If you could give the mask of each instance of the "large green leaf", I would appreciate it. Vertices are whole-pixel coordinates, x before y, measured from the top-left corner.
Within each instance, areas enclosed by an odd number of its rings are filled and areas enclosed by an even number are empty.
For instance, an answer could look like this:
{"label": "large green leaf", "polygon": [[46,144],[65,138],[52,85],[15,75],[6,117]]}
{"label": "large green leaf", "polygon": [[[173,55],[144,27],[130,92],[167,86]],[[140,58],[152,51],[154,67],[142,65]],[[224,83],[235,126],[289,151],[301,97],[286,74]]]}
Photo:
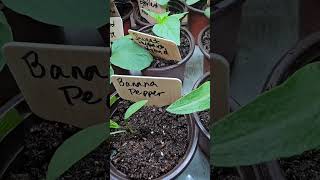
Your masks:
{"label": "large green leaf", "polygon": [[133,104],[129,107],[125,113],[125,118],[124,118],[127,122],[128,118],[129,118],[136,112],[144,106],[148,101],[149,100],[143,100],[139,101]]}
{"label": "large green leaf", "polygon": [[188,114],[201,111],[206,110],[210,108],[210,81],[207,81],[199,87],[188,94],[182,97],[168,107],[166,110],[171,113],[176,114]]}
{"label": "large green leaf", "polygon": [[211,163],[217,166],[229,166],[250,165],[285,157],[296,155],[308,150],[319,147],[320,143],[320,85],[319,81],[320,73],[320,63],[315,63],[306,66],[298,71],[283,84],[272,90],[261,95],[255,100],[238,111],[230,115],[213,125],[210,129],[211,137]]}
{"label": "large green leaf", "polygon": [[102,142],[106,141],[109,136],[109,128],[107,122],[102,124],[96,125],[82,130],[69,138],[58,148],[51,160],[48,169],[47,180],[55,180],[66,171],[74,164],[99,146]]}
{"label": "large green leaf", "polygon": [[1,10],[0,13],[0,71],[2,70],[5,64],[5,60],[2,51],[2,46],[6,43],[12,41],[13,41],[13,39],[11,29],[7,22],[5,17]]}
{"label": "large green leaf", "polygon": [[139,71],[144,69],[150,66],[153,59],[152,55],[145,49],[141,47],[128,37],[123,37],[113,42],[112,47],[111,63],[114,65],[127,70],[135,70]]}
{"label": "large green leaf", "polygon": [[6,135],[7,135],[17,126],[23,121],[23,118],[21,117],[16,109],[12,109],[3,116],[0,120],[0,142],[4,139]]}
{"label": "large green leaf", "polygon": [[5,5],[11,9],[21,14],[31,17],[36,20],[50,24],[59,26],[70,27],[92,27],[97,28],[108,23],[109,21],[109,1],[105,0],[97,0],[95,1],[83,0],[30,0],[26,1],[16,0],[1,0]]}

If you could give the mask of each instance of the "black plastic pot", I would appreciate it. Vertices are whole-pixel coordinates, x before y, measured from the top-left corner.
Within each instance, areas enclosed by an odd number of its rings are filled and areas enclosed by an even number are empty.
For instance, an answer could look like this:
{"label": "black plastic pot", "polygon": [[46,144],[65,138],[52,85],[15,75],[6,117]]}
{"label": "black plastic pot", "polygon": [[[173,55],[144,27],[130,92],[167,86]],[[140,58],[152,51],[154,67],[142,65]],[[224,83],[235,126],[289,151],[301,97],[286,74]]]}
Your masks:
{"label": "black plastic pot", "polygon": [[[150,23],[144,18],[140,15],[139,7],[140,6],[136,5],[132,16],[134,20],[135,24],[133,25],[136,25],[131,28],[135,29],[139,29],[145,26],[153,25]],[[177,0],[170,0],[168,4],[169,10],[169,11],[173,12],[172,11],[181,13],[189,11],[188,10],[186,5],[183,1]],[[186,25],[187,24],[188,16],[187,14],[182,20],[182,25]]]}
{"label": "black plastic pot", "polygon": [[[274,67],[268,77],[263,89],[263,91],[267,91],[281,84],[282,83],[295,72],[306,65],[316,61],[320,61],[320,32],[318,32],[310,35],[304,39],[299,42],[282,57]],[[273,164],[265,168],[266,169],[274,174],[272,180],[285,179],[284,174],[279,166],[278,162],[273,162]]]}
{"label": "black plastic pot", "polygon": [[[147,68],[141,71],[142,75],[146,76],[165,77],[179,78],[182,82],[184,80],[184,76],[186,64],[190,59],[193,54],[195,47],[195,42],[191,34],[186,28],[182,27],[181,28],[181,36],[184,35],[187,37],[190,43],[190,50],[186,57],[184,58],[176,64],[169,66],[161,68]],[[150,29],[154,26],[150,25],[140,29],[141,33],[142,32]]]}
{"label": "black plastic pot", "polygon": [[9,66],[5,66],[0,73],[0,82],[3,82],[3,84],[0,88],[0,107],[3,105],[10,99],[16,95],[20,93],[20,91],[13,76],[12,75],[8,67]]}
{"label": "black plastic pot", "polygon": [[[188,128],[189,135],[188,133],[189,143],[186,153],[185,154],[178,164],[170,171],[162,176],[155,179],[156,180],[170,180],[174,179],[184,171],[192,160],[197,148],[198,140],[199,136],[199,130],[190,117],[187,116],[188,120]],[[110,179],[113,180],[129,180],[127,176],[125,174],[118,170],[116,168],[111,162],[110,165]],[[116,106],[117,102],[111,107],[112,113],[113,114],[116,110]],[[112,94],[116,96],[116,93]]]}
{"label": "black plastic pot", "polygon": [[[131,29],[130,15],[133,13],[134,8],[134,4],[130,1],[123,2],[121,1],[115,1],[115,4],[117,8],[118,9],[123,21],[124,34],[126,35],[128,34],[128,30]],[[130,11],[124,11],[127,7],[129,10]]]}
{"label": "black plastic pot", "polygon": [[318,31],[320,31],[320,22],[319,24],[320,13],[319,9],[320,5],[320,1],[316,0],[299,0],[299,33],[300,39],[304,38],[309,35]]}

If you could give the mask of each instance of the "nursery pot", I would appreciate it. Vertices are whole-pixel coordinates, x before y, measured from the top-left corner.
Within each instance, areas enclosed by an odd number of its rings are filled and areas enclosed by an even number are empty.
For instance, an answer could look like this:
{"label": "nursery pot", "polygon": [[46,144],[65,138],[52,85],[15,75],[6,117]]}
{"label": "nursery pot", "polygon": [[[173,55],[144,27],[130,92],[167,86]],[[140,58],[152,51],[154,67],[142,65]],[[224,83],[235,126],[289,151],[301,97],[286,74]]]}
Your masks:
{"label": "nursery pot", "polygon": [[[147,68],[141,71],[142,75],[146,76],[165,77],[179,78],[182,82],[184,80],[184,76],[186,64],[190,59],[193,54],[195,47],[195,43],[194,39],[191,34],[186,28],[182,27],[181,28],[181,36],[186,36],[190,44],[188,54],[182,60],[177,63],[173,65],[161,68]],[[139,31],[143,32],[152,28],[154,26],[150,25],[140,29]]]}
{"label": "nursery pot", "polygon": [[121,1],[115,1],[115,4],[120,14],[123,21],[124,34],[126,35],[128,34],[128,30],[131,29],[130,16],[135,8],[134,9],[134,4],[130,1],[123,2]]}
{"label": "nursery pot", "polygon": [[[169,180],[174,179],[184,171],[192,160],[197,148],[199,131],[195,124],[194,123],[190,118],[191,117],[185,116],[187,117],[188,127],[188,137],[189,143],[186,151],[184,155],[180,160],[178,164],[175,165],[175,167],[165,174],[160,177],[156,178],[156,180]],[[120,171],[110,162],[110,174],[111,180],[129,180],[129,178],[124,173]],[[117,109],[117,102],[111,107],[112,113],[113,115]]]}
{"label": "nursery pot", "polygon": [[[143,18],[140,14],[139,6],[137,4],[133,12],[133,17],[136,27],[132,27],[135,29],[138,29],[143,27],[146,26],[152,25],[152,24],[148,22],[145,18]],[[179,13],[187,12],[188,10],[188,9],[185,3],[179,0],[170,0],[168,3],[168,7],[170,12]],[[182,25],[186,25],[187,24],[188,16],[187,14],[182,20]]]}
{"label": "nursery pot", "polygon": [[[210,26],[208,26],[204,28],[200,33],[197,40],[198,43],[197,43],[200,49],[203,54],[203,73],[210,72],[210,56],[209,51],[210,53]],[[209,44],[204,44],[203,39],[204,41],[204,37],[208,42]],[[205,35],[209,35],[209,37],[205,37],[205,36]],[[207,49],[208,47],[209,49]]]}
{"label": "nursery pot", "polygon": [[0,88],[0,106],[1,106],[7,102],[10,99],[14,96],[20,93],[20,91],[13,76],[12,75],[7,65],[6,67],[6,64],[0,73],[0,82],[3,82],[3,84]]}
{"label": "nursery pot", "polygon": [[320,31],[320,25],[319,21],[320,15],[319,6],[320,8],[320,2],[316,0],[299,0],[299,33],[300,39],[304,38],[309,35],[318,31]]}
{"label": "nursery pot", "polygon": [[211,20],[214,24],[211,31],[211,36],[214,40],[211,46],[211,52],[217,53],[225,57],[229,62],[232,67],[238,48],[238,35],[240,30],[242,11],[242,7],[245,0],[223,0],[214,5],[214,11],[212,15],[212,20]]}
{"label": "nursery pot", "polygon": [[[292,74],[306,65],[311,63],[320,61],[320,32],[311,34],[304,39],[299,42],[283,56],[273,68],[271,72],[268,77],[263,89],[263,91],[267,91],[281,84],[292,75]],[[264,168],[275,174],[272,180],[285,179],[284,173],[281,167],[276,160],[270,167]]]}

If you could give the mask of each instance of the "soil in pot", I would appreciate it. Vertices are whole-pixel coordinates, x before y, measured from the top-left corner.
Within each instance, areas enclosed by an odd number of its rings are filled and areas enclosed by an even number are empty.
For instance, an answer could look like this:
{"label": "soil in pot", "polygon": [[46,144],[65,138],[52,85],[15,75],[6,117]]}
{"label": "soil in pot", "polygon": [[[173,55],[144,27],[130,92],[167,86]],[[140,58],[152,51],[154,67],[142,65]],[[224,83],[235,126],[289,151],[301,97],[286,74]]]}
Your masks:
{"label": "soil in pot", "polygon": [[[38,119],[36,120],[42,122],[37,123],[28,129],[24,138],[25,146],[23,150],[14,161],[12,165],[6,173],[4,180],[22,180],[45,179],[48,165],[56,149],[68,138],[80,130],[81,129],[66,124],[54,122],[44,121]],[[83,158],[62,175],[59,179],[71,179],[76,177],[82,179],[98,179],[100,180],[109,179],[109,143],[105,142],[96,149]]]}
{"label": "soil in pot", "polygon": [[[185,154],[189,144],[188,135],[188,124],[186,116],[180,116],[169,113],[165,111],[166,106],[161,108],[152,106],[147,107],[145,106],[133,115],[129,120],[129,124],[135,131],[135,133],[123,133],[117,134],[111,138],[111,146],[112,150],[111,161],[114,166],[120,171],[125,174],[131,179],[155,179],[167,173],[174,168]],[[117,111],[113,114],[112,119],[117,122],[122,126],[126,126],[123,119],[125,112],[132,103],[125,100],[119,100],[117,107]]]}
{"label": "soil in pot", "polygon": [[[191,43],[185,33],[181,30],[180,42],[180,46],[178,46],[180,54],[183,60],[186,57],[191,49],[190,48],[190,43]],[[167,67],[173,65],[174,65],[180,62],[180,61],[171,60],[167,60],[157,57],[153,56],[153,61],[149,68],[160,68]],[[155,35],[156,36],[152,31],[153,30],[149,28],[142,31],[143,32],[151,35]]]}
{"label": "soil in pot", "polygon": [[286,178],[289,180],[302,180],[306,179],[311,180],[319,180],[320,178],[320,151],[314,150],[310,151],[308,151],[302,154],[302,155],[290,157],[291,158],[282,159],[279,161],[282,169]]}
{"label": "soil in pot", "polygon": [[202,45],[204,49],[207,53],[210,53],[210,29],[207,29],[203,34],[201,38]]}

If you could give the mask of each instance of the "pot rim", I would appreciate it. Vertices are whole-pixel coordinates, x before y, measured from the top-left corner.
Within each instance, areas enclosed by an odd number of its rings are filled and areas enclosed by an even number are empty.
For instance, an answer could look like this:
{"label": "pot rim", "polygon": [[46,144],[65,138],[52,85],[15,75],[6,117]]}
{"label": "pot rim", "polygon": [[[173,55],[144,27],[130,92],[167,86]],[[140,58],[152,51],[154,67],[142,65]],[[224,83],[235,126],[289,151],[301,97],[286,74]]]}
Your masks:
{"label": "pot rim", "polygon": [[[235,8],[243,4],[246,0],[225,0],[223,1],[218,3],[213,6],[215,7],[213,7],[215,9],[213,13],[214,17],[216,17],[218,16],[225,11],[227,11],[233,8]],[[197,13],[204,14],[205,11],[194,7],[192,5],[188,5],[186,4],[189,9]],[[213,9],[212,8],[212,7],[209,8]]]}
{"label": "pot rim", "polygon": [[202,38],[205,32],[208,30],[210,31],[210,25],[209,25],[204,28],[204,29],[200,31],[197,41],[199,48],[206,58],[209,59],[210,57],[209,53],[204,49],[204,46],[202,42]]}
{"label": "pot rim", "polygon": [[267,79],[262,89],[262,92],[266,91],[282,83],[282,82],[287,74],[286,74],[292,67],[292,66],[301,64],[301,62],[305,61],[308,63],[308,60],[306,61],[306,57],[315,56],[320,57],[320,32],[316,32],[308,36],[302,40],[298,42],[295,46],[286,52],[274,66],[271,71],[267,78]]}
{"label": "pot rim", "polygon": [[126,14],[123,18],[122,16],[123,21],[125,21],[129,19],[131,14],[132,14],[134,10],[134,6],[133,2],[129,1],[128,1],[124,3],[117,1],[115,1],[115,4],[130,4],[131,6],[131,10],[127,13],[129,14]]}
{"label": "pot rim", "polygon": [[[185,115],[187,119],[189,125],[188,134],[189,143],[184,156],[180,159],[179,163],[174,166],[175,167],[165,174],[155,179],[156,180],[169,180],[173,179],[182,173],[190,163],[192,160],[197,148],[199,135],[199,130],[198,128],[193,121],[188,115]],[[128,179],[125,174],[120,171],[113,165],[111,161],[110,162],[110,179],[121,180],[128,180]],[[112,112],[110,116],[117,110],[116,103],[111,107],[112,111]],[[119,93],[115,92],[111,95],[116,95]]]}
{"label": "pot rim", "polygon": [[[194,120],[199,129],[199,131],[203,133],[208,140],[210,140],[210,134],[203,125],[200,120],[199,114],[198,113],[200,112],[196,112],[189,115],[192,118],[190,119],[194,119]],[[193,87],[193,90],[200,86],[203,82],[209,78],[210,78],[210,72],[207,72],[197,80]],[[233,111],[237,110],[240,106],[240,104],[232,97],[229,98],[230,106],[230,110]],[[211,112],[210,113],[211,115]]]}
{"label": "pot rim", "polygon": [[[141,71],[150,71],[159,72],[173,69],[186,63],[189,61],[194,52],[195,48],[195,41],[189,30],[184,27],[181,27],[181,33],[183,33],[188,39],[190,43],[190,48],[188,53],[185,58],[184,58],[176,64],[160,68],[151,68],[149,67]],[[153,27],[153,25],[150,25],[143,27],[137,31],[141,31],[140,32],[146,29]]]}
{"label": "pot rim", "polygon": [[[137,4],[136,9],[135,7],[133,11],[132,15],[133,13],[133,18],[137,23],[139,25],[146,26],[153,25],[150,23],[141,21],[140,18],[141,17],[143,17],[140,14],[139,6]],[[171,3],[169,2],[173,3],[177,3],[182,6],[183,10],[183,12],[187,12],[188,11],[187,4],[186,6],[185,2],[178,0],[172,0],[168,2]],[[182,23],[182,25],[184,25],[187,23]],[[174,7],[176,7],[175,5]]]}

